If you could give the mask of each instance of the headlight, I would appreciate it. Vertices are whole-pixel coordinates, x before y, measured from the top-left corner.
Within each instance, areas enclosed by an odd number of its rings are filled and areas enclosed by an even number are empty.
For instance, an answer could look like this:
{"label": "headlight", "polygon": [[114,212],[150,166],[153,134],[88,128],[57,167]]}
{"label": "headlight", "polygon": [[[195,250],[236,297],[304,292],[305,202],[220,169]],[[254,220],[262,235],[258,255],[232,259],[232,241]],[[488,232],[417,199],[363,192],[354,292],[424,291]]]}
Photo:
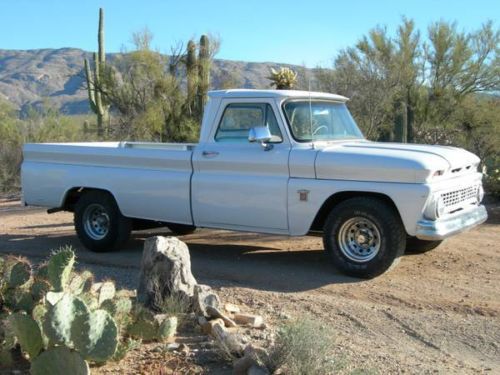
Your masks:
{"label": "headlight", "polygon": [[477,191],[477,203],[480,204],[484,197],[484,190],[482,186],[483,185],[479,185]]}
{"label": "headlight", "polygon": [[442,197],[436,194],[430,200],[426,206],[424,213],[424,215],[427,219],[434,220],[435,220],[444,214],[445,208],[446,208]]}
{"label": "headlight", "polygon": [[445,208],[444,199],[441,197],[439,197],[436,202],[436,217],[441,217],[445,212]]}

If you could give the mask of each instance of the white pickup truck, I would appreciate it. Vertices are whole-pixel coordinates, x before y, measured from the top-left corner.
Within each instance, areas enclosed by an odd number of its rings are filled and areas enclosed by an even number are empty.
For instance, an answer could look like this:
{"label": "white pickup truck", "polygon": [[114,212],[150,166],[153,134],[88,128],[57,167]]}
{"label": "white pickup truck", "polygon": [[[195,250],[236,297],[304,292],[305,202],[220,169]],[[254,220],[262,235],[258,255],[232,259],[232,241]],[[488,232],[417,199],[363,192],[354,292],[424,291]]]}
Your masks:
{"label": "white pickup truck", "polygon": [[297,236],[319,233],[323,235],[325,250],[337,268],[348,274],[360,277],[373,277],[389,269],[406,250],[426,251],[436,247],[444,239],[484,222],[488,216],[481,202],[483,197],[482,176],[478,171],[479,158],[464,150],[452,147],[372,142],[365,140],[346,107],[347,98],[333,94],[295,91],[254,90],[211,91],[203,119],[199,144],[175,144],[124,142],[25,144],[22,168],[23,203],[27,205],[50,207],[49,212],[64,210],[73,211],[76,231],[82,243],[92,251],[105,251],[117,248],[130,237],[130,230],[161,225],[168,226],[175,234],[187,234],[201,227]]}

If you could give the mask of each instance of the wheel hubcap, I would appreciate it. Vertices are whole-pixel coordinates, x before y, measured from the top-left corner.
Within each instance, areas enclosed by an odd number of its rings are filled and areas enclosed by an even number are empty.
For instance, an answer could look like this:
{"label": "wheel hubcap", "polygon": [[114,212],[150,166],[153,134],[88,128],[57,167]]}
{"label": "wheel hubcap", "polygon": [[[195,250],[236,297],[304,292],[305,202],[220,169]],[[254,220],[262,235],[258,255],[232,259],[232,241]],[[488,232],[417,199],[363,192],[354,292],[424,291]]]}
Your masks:
{"label": "wheel hubcap", "polygon": [[380,248],[381,239],[379,230],[375,223],[368,219],[363,217],[354,217],[343,223],[339,231],[338,238],[338,244],[340,249],[344,256],[353,261],[361,263],[370,261],[376,256]]}
{"label": "wheel hubcap", "polygon": [[105,209],[102,205],[94,203],[88,206],[85,210],[83,216],[83,221],[84,229],[87,235],[91,238],[95,240],[100,240],[104,238],[108,234],[109,230],[110,220],[108,215]]}

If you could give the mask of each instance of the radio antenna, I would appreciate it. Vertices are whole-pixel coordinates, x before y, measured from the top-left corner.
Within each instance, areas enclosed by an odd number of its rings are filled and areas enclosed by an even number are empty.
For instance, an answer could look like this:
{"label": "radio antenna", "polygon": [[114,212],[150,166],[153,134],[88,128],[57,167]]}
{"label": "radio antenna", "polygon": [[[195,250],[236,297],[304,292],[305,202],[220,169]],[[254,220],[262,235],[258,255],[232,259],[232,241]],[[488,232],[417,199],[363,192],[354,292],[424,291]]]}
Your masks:
{"label": "radio antenna", "polygon": [[312,115],[313,117],[312,108],[311,89],[311,78],[309,77],[308,85],[309,101],[309,107],[310,123],[311,141],[312,145],[312,149],[316,148],[315,147],[314,142],[313,123],[313,120]]}

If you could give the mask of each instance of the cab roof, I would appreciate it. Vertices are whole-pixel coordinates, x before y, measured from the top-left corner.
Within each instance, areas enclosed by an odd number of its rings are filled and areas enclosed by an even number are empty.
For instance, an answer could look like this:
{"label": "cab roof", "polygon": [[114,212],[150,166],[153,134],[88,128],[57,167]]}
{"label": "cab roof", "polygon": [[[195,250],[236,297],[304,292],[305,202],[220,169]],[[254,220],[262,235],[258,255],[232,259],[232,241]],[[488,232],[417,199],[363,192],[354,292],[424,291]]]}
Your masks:
{"label": "cab roof", "polygon": [[209,91],[208,95],[213,98],[300,98],[327,99],[342,102],[346,102],[349,98],[339,95],[320,92],[314,92],[295,90],[266,90],[244,89],[232,89],[228,90],[219,90]]}

